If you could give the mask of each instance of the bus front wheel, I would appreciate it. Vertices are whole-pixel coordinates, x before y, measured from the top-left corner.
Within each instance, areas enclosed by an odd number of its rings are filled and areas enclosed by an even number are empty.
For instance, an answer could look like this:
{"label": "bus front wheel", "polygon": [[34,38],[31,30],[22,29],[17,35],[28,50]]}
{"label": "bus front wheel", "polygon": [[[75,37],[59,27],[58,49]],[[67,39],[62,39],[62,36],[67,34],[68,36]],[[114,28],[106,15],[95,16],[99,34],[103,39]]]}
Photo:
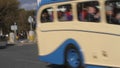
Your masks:
{"label": "bus front wheel", "polygon": [[65,68],[85,68],[81,66],[83,65],[82,64],[80,58],[80,54],[77,48],[76,49],[73,45],[68,47],[67,46],[65,53]]}

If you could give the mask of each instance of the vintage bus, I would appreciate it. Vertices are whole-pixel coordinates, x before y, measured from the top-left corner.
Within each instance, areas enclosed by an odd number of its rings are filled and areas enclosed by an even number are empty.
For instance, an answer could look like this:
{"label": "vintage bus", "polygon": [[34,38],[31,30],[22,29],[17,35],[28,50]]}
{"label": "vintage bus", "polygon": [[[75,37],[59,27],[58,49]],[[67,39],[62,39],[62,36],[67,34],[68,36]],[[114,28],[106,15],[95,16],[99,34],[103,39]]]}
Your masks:
{"label": "vintage bus", "polygon": [[[48,62],[52,64],[65,65],[66,67],[67,68],[81,68],[86,66],[87,65],[93,65],[111,67],[115,68],[116,67],[120,67],[120,52],[119,54],[120,48],[120,4],[120,0],[72,0],[68,1],[69,0],[65,1],[48,3],[40,5],[40,8],[38,9],[37,18],[37,26],[36,28],[38,45],[39,53],[38,51],[39,57],[39,58],[41,61]],[[53,0],[51,1],[55,1],[57,0]],[[45,0],[41,0],[43,1]]]}

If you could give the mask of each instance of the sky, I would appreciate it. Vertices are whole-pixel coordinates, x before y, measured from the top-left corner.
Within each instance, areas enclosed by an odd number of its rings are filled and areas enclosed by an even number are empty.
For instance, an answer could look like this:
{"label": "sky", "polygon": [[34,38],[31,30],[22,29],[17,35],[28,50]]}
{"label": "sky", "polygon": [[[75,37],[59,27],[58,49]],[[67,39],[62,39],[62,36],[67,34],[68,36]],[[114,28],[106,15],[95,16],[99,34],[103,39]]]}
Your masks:
{"label": "sky", "polygon": [[24,9],[29,10],[36,9],[37,1],[38,0],[17,0],[20,1],[21,4],[20,5],[21,8],[26,8]]}

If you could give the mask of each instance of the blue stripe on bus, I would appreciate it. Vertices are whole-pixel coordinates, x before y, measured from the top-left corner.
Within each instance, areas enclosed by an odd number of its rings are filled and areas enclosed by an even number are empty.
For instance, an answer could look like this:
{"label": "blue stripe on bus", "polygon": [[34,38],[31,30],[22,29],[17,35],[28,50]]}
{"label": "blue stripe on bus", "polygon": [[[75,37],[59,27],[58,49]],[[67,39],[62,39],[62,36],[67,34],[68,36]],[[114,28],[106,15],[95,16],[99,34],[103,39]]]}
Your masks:
{"label": "blue stripe on bus", "polygon": [[48,62],[48,63],[61,65],[64,64],[64,55],[65,49],[69,44],[73,44],[77,49],[78,47],[78,49],[80,52],[81,61],[82,61],[84,65],[84,60],[83,55],[81,49],[76,41],[72,39],[69,39],[67,40],[61,45],[60,46],[60,47],[55,50],[55,51],[48,55],[43,56],[39,56],[39,58],[41,61]]}
{"label": "blue stripe on bus", "polygon": [[39,2],[39,7],[46,4],[56,3],[61,2],[65,2],[70,0],[41,0],[40,4]]}

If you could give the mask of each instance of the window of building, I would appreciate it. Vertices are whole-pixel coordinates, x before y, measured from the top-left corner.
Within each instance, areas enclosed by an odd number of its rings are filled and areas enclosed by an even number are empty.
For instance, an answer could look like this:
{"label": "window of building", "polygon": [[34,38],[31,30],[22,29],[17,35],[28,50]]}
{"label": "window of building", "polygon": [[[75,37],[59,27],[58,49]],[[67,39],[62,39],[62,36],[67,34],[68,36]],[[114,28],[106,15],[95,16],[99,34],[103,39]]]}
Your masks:
{"label": "window of building", "polygon": [[106,13],[106,17],[107,23],[112,24],[119,24],[120,26],[120,0],[108,0],[108,2],[107,0],[105,4],[106,8],[105,6]]}
{"label": "window of building", "polygon": [[62,5],[58,6],[57,10],[58,18],[59,21],[72,21],[73,19],[72,8],[70,4],[66,4],[68,5]]}
{"label": "window of building", "polygon": [[96,1],[90,1],[88,2],[78,3],[77,6],[78,20],[80,21],[89,22],[100,22],[100,10],[99,12],[100,7],[98,2]]}
{"label": "window of building", "polygon": [[43,10],[41,14],[41,22],[44,23],[53,22],[54,18],[53,15],[53,8],[47,8]]}

